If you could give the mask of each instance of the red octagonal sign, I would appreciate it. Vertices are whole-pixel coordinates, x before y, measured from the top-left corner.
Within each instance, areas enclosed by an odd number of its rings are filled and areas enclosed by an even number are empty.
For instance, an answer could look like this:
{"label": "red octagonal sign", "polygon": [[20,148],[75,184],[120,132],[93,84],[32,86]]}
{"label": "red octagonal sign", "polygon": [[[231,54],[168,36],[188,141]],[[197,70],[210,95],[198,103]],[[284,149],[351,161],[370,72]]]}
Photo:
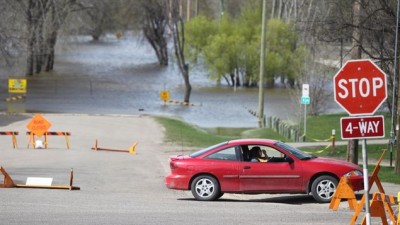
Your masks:
{"label": "red octagonal sign", "polygon": [[334,85],[334,97],[336,102],[351,115],[373,115],[380,106],[387,98],[387,89],[386,74],[376,65],[370,60],[351,60],[346,62],[346,63],[334,77],[333,79]]}

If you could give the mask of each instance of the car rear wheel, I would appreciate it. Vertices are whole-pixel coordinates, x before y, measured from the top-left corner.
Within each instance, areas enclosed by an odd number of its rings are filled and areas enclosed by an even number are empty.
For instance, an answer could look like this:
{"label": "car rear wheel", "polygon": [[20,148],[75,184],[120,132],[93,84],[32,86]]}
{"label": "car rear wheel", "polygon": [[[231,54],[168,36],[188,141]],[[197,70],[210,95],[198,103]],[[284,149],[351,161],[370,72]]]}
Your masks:
{"label": "car rear wheel", "polygon": [[191,186],[191,190],[193,195],[197,200],[206,201],[211,201],[216,199],[222,196],[220,190],[219,184],[217,180],[213,177],[208,175],[202,175],[197,177],[192,181]]}
{"label": "car rear wheel", "polygon": [[336,178],[333,177],[328,175],[318,177],[313,181],[311,189],[312,195],[317,202],[322,203],[326,203],[330,202],[336,190],[338,182]]}

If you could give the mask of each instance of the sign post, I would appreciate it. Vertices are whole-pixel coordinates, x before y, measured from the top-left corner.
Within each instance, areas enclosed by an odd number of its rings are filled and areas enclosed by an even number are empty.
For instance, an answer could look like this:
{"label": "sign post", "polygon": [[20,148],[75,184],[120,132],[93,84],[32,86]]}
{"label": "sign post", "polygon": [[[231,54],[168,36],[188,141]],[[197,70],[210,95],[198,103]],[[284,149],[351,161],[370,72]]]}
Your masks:
{"label": "sign post", "polygon": [[302,91],[301,104],[305,105],[304,106],[304,140],[306,136],[306,126],[307,120],[306,122],[307,114],[307,105],[310,104],[309,89],[309,84],[303,84],[302,87]]}
{"label": "sign post", "polygon": [[[373,115],[381,105],[387,99],[386,74],[370,60],[348,60],[345,64],[333,78],[334,86],[334,97],[336,102],[351,116],[362,116]],[[371,219],[369,201],[369,187],[367,163],[368,162],[366,144],[366,138],[373,138],[384,137],[384,124],[383,117],[353,117],[341,118],[341,123],[342,139],[362,139],[363,168],[364,188],[366,219],[367,225],[371,225]]]}

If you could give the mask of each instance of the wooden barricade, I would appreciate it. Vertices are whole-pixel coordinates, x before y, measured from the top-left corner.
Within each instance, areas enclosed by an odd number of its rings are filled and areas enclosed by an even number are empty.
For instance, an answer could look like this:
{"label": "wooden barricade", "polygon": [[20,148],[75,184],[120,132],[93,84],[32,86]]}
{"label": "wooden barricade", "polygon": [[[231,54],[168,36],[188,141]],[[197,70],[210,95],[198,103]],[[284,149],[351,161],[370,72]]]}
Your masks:
{"label": "wooden barricade", "polygon": [[398,192],[397,201],[399,202],[398,205],[398,212],[397,221],[397,225],[400,225],[400,192]]}
{"label": "wooden barricade", "polygon": [[[383,225],[388,225],[387,217],[386,216],[386,212],[387,212],[392,223],[392,224],[396,224],[396,219],[394,216],[393,211],[390,205],[394,205],[396,202],[393,196],[391,195],[386,195],[382,193],[374,193],[372,199],[370,203],[370,207],[371,217],[380,217]],[[366,216],[364,216],[362,223],[362,225],[366,225]]]}
{"label": "wooden barricade", "polygon": [[125,150],[126,149],[116,149],[106,148],[98,147],[98,141],[96,138],[95,145],[95,146],[90,149],[97,151],[100,150],[106,151],[117,152],[123,152],[135,155],[136,153],[136,147],[138,143],[136,142],[131,145],[129,149]]}
{"label": "wooden barricade", "polygon": [[[381,156],[378,161],[370,177],[369,176],[368,189],[369,187],[368,192],[369,192],[373,184],[375,183],[380,193],[385,194],[385,192],[378,176],[378,174],[380,170],[380,164],[386,151],[387,150],[383,150]],[[364,193],[363,197],[362,198],[358,204],[352,218],[350,222],[350,225],[354,225],[355,224],[359,214],[362,211],[365,204],[365,195],[368,193]],[[391,207],[390,210],[392,211]],[[394,213],[392,212],[391,212],[392,214]]]}
{"label": "wooden barricade", "polygon": [[355,210],[356,205],[357,207],[357,202],[356,197],[349,181],[348,177],[343,176],[338,184],[338,186],[330,203],[329,208],[335,211],[337,210],[342,199],[347,199],[349,206],[350,210]]}
{"label": "wooden barricade", "polygon": [[17,135],[20,133],[16,131],[0,131],[0,135],[8,135],[12,136],[12,144],[14,149],[18,147],[17,142],[16,135]]}
{"label": "wooden barricade", "polygon": [[74,186],[73,185],[73,169],[71,169],[70,176],[69,184],[63,185],[53,185],[49,186],[41,185],[37,185],[19,184],[15,184],[11,177],[9,175],[4,168],[0,166],[0,171],[3,175],[3,184],[0,184],[0,188],[34,188],[53,189],[61,189],[76,190],[80,190],[80,187]]}
{"label": "wooden barricade", "polygon": [[[70,149],[69,140],[69,136],[71,136],[71,132],[61,132],[59,131],[55,132],[51,132],[49,131],[44,133],[45,140],[44,141],[45,148],[47,149],[48,145],[48,141],[47,136],[64,136],[65,138],[67,149]],[[36,148],[35,143],[35,134],[32,132],[27,130],[26,135],[29,135],[29,138],[27,148],[29,148],[30,144],[31,142],[33,146],[35,148]]]}

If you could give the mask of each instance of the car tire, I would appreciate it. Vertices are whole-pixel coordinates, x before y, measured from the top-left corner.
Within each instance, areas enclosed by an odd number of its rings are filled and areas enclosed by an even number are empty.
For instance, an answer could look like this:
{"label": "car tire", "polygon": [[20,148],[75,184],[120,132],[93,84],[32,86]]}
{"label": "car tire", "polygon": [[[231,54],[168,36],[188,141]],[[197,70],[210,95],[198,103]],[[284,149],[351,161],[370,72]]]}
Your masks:
{"label": "car tire", "polygon": [[191,184],[191,191],[193,195],[197,200],[204,201],[212,201],[217,199],[222,196],[220,191],[220,187],[218,182],[214,177],[207,175],[200,175],[193,180]]}
{"label": "car tire", "polygon": [[338,184],[338,180],[335,178],[331,176],[327,175],[322,175],[324,176],[317,177],[313,182],[311,188],[311,192],[313,197],[317,202],[322,203],[326,203],[330,202],[336,190]]}

